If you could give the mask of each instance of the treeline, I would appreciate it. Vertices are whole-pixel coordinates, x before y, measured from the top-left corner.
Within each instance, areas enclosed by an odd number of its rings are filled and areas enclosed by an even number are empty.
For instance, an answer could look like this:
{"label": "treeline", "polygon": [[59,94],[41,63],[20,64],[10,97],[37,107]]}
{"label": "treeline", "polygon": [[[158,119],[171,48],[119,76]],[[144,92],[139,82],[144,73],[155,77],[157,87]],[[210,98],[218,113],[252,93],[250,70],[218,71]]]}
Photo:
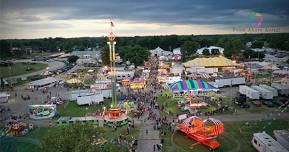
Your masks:
{"label": "treeline", "polygon": [[[178,47],[182,47],[182,51],[186,51],[183,53],[188,56],[196,51],[196,48],[213,45],[218,46],[225,48],[225,55],[229,57],[237,53],[240,49],[244,48],[245,43],[250,41],[255,42],[262,44],[267,43],[269,47],[275,48],[283,50],[289,50],[289,33],[275,33],[273,34],[257,34],[213,35],[178,35],[156,36],[146,36],[124,37],[118,37],[116,46],[117,50],[122,47],[127,46],[133,46],[137,45],[146,49],[153,49],[159,46],[165,50],[170,51]],[[23,53],[27,53],[27,49],[35,51],[52,52],[63,51],[70,52],[74,50],[84,50],[87,48],[97,48],[95,47],[103,48],[107,45],[106,42],[107,41],[105,37],[83,37],[81,38],[55,38],[33,39],[20,39],[0,40],[0,58],[19,57],[19,55]],[[259,46],[258,44],[255,45]]]}

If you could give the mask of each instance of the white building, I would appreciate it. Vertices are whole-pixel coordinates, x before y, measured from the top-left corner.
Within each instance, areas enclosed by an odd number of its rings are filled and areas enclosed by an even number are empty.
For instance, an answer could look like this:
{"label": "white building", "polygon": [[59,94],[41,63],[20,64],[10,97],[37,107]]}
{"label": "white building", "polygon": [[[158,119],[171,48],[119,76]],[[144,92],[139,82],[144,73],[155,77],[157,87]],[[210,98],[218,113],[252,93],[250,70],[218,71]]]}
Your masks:
{"label": "white building", "polygon": [[150,50],[151,56],[155,56],[165,59],[172,59],[173,55],[173,52],[169,51],[166,51],[159,47],[155,48],[157,49]]}
{"label": "white building", "polygon": [[204,50],[207,49],[208,49],[211,55],[212,51],[212,50],[217,49],[215,50],[219,50],[219,51],[222,55],[224,51],[224,48],[219,47],[215,46],[212,46],[208,47],[204,47],[197,50],[197,54],[202,55]]}
{"label": "white building", "polygon": [[[134,71],[128,71],[122,70],[124,71],[116,71],[116,78],[117,80],[132,79],[134,76]],[[107,73],[111,76],[111,72]]]}
{"label": "white building", "polygon": [[181,48],[176,48],[174,49],[173,50],[173,56],[174,60],[178,61],[181,60],[182,55],[181,52]]}
{"label": "white building", "polygon": [[112,85],[112,84],[111,80],[107,79],[105,80],[97,80],[96,79],[95,84],[91,85],[91,89],[100,90],[107,89],[111,89]]}

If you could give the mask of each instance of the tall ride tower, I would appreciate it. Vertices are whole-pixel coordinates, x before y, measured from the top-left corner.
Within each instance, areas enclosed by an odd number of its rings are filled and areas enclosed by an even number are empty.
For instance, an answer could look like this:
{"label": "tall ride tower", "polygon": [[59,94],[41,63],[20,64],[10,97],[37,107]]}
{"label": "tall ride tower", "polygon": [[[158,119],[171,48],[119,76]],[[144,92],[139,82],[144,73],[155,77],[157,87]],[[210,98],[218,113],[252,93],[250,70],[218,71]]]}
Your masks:
{"label": "tall ride tower", "polygon": [[108,40],[109,40],[107,43],[109,47],[109,55],[111,71],[111,75],[112,89],[112,102],[111,106],[109,110],[109,117],[112,118],[117,118],[121,115],[121,111],[117,104],[117,100],[116,83],[116,78],[115,61],[115,44],[116,46],[115,36],[112,31],[111,31],[108,36]]}

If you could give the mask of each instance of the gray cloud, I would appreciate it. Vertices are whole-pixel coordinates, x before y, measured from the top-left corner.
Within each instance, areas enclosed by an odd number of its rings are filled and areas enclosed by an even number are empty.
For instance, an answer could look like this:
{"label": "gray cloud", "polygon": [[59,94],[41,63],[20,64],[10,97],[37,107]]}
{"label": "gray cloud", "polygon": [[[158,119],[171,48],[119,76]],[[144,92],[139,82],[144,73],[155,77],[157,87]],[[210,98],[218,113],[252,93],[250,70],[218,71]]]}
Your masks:
{"label": "gray cloud", "polygon": [[[188,0],[156,0],[152,1],[142,0],[116,0],[102,1],[88,0],[84,1],[78,0],[40,0],[2,0],[2,13],[5,13],[13,11],[23,11],[28,10],[32,13],[34,9],[38,9],[29,17],[34,20],[33,16],[38,13],[42,13],[61,12],[52,19],[95,19],[112,17],[114,18],[139,21],[169,23],[177,24],[181,23],[188,24],[243,24],[250,21],[249,19],[250,12],[259,12],[264,14],[265,21],[269,22],[273,21],[277,24],[286,25],[288,22],[289,10],[288,12],[289,0],[276,0],[272,1],[256,0],[231,1],[227,0],[204,0],[200,1]],[[236,12],[244,10],[247,10],[247,16],[242,16]],[[266,18],[267,14],[272,16],[276,16],[275,21],[271,18]],[[60,13],[65,10],[70,10],[66,13]]]}
{"label": "gray cloud", "polygon": [[[256,18],[252,17],[254,12],[260,12],[264,17],[264,24],[268,25],[285,26],[289,26],[289,12],[288,8],[289,4],[289,0],[244,0],[240,1],[224,0],[155,0],[151,1],[145,0],[0,0],[0,20],[1,24],[7,24],[6,26],[12,25],[12,24],[18,27],[22,24],[40,22],[44,20],[48,20],[52,21],[56,20],[87,19],[107,19],[109,18],[121,20],[126,20],[131,22],[160,23],[166,23],[176,25],[180,24],[205,25],[240,26],[249,26],[256,22]],[[45,26],[41,25],[39,28],[49,27],[49,25]],[[56,24],[50,28],[57,28]],[[1,31],[1,27],[5,27],[5,25],[0,26]]]}

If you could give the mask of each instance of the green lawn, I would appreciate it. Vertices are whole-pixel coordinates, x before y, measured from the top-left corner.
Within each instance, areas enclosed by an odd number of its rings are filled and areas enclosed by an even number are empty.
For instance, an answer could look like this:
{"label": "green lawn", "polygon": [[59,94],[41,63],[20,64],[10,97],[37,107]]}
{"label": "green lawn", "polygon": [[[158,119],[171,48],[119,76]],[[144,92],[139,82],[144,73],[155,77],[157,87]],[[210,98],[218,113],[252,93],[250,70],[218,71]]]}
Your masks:
{"label": "green lawn", "polygon": [[[177,104],[178,99],[173,98],[162,95],[163,96],[158,96],[158,102],[160,106],[164,106],[165,110],[165,112],[169,112],[169,114],[174,114],[172,115],[180,114],[181,112],[180,108],[178,108],[178,102]],[[163,114],[162,112],[161,114]]]}
{"label": "green lawn", "polygon": [[106,99],[103,105],[93,105],[89,106],[87,105],[81,106],[77,105],[76,101],[71,101],[64,103],[66,104],[58,105],[57,107],[58,113],[59,111],[60,116],[71,116],[75,117],[84,116],[87,114],[94,113],[99,110],[102,110],[103,106],[108,107],[110,107],[111,99]]}
{"label": "green lawn", "polygon": [[[223,135],[216,138],[222,145],[220,149],[216,150],[216,152],[225,152],[229,151],[236,152],[240,151],[244,152],[248,152],[255,151],[251,145],[251,140],[253,136],[253,133],[265,131],[273,137],[273,130],[278,129],[289,129],[289,120],[274,120],[270,121],[259,121],[237,122],[224,122],[225,127],[225,131]],[[210,152],[205,146],[199,145],[192,149],[190,147],[191,143],[192,144],[196,142],[188,138],[182,133],[177,131],[173,137],[175,143],[178,147],[173,148],[172,144],[170,140],[172,134],[168,132],[166,136],[165,135],[164,151],[176,151],[176,149],[179,151],[183,151],[206,152]]]}
{"label": "green lawn", "polygon": [[[50,138],[62,138],[60,137],[54,137],[57,136],[63,130],[61,129],[66,127],[67,126],[63,126],[59,127],[53,127],[55,128],[47,127],[37,128],[29,133],[26,137],[27,137],[39,140],[42,144],[45,144],[45,140],[49,139]],[[101,137],[109,141],[113,139],[117,139],[118,138],[120,134],[125,135],[126,133],[126,126],[122,126],[115,131],[112,130],[112,128],[95,128],[101,133],[96,136]],[[132,139],[137,139],[139,133],[138,126],[136,126],[127,137],[127,141],[131,143]],[[104,147],[108,148],[109,146],[109,150],[123,152],[121,151],[126,151],[126,146],[114,145],[109,144]],[[25,149],[29,148],[35,149],[35,145],[33,148],[33,145],[19,145],[19,146],[24,148]],[[27,152],[26,151],[22,151],[25,152]],[[29,150],[27,151],[28,152],[29,152]]]}
{"label": "green lawn", "polygon": [[[30,73],[44,69],[47,67],[47,64],[38,63],[34,64],[22,63],[17,63],[11,66],[5,67],[0,67],[0,77],[4,77],[3,78],[12,76],[16,76],[18,75]],[[26,71],[26,70],[28,67],[32,69],[30,71]]]}

